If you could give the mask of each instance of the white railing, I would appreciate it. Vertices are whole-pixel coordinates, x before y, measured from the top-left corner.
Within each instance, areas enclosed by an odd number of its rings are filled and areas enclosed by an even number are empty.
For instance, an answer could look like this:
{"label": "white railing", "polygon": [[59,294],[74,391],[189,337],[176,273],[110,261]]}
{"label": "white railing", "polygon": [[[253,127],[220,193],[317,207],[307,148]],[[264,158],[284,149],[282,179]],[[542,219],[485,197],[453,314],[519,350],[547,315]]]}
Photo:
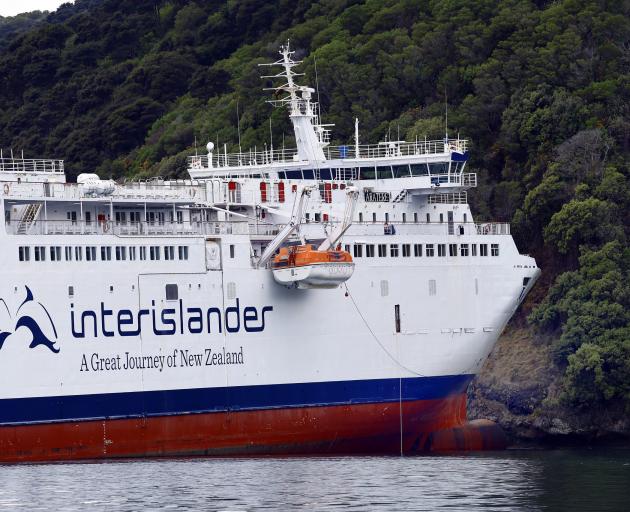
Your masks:
{"label": "white railing", "polygon": [[489,222],[487,223],[476,223],[475,225],[477,234],[482,235],[510,235],[510,223]]}
{"label": "white railing", "polygon": [[[117,185],[113,194],[96,197],[110,200],[126,199],[143,200],[151,199],[166,200],[188,200],[196,202],[206,200],[206,186],[195,185],[144,182],[142,183],[128,183],[124,185]],[[85,194],[81,185],[74,183],[4,182],[1,192],[6,198],[27,199],[39,199],[52,198],[77,200],[94,196]]]}
{"label": "white railing", "polygon": [[0,158],[0,172],[12,172],[35,173],[55,173],[60,174],[64,173],[64,160],[40,159],[6,158]]}
{"label": "white railing", "polygon": [[428,196],[428,204],[467,204],[467,192],[454,192],[456,193],[432,194]]}
{"label": "white railing", "polygon": [[[447,141],[441,140],[409,142],[402,141],[388,142],[382,142],[377,144],[359,145],[358,149],[353,145],[329,146],[323,150],[328,160],[339,159],[358,159],[407,157],[440,154],[446,154],[452,151],[463,153],[467,151],[468,143],[466,139]],[[297,149],[268,149],[260,150],[256,148],[248,152],[230,153],[218,151],[209,155],[197,155],[188,157],[189,169],[193,171],[206,168],[257,167],[274,163],[291,163],[296,161]]]}

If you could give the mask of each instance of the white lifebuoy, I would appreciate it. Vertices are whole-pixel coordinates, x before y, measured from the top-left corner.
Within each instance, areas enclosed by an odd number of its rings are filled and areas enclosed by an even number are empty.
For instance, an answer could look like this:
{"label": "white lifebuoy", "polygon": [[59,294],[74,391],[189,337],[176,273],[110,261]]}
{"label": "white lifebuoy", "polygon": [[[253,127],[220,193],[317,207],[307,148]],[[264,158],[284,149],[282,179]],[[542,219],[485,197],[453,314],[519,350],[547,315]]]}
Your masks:
{"label": "white lifebuoy", "polygon": [[10,189],[10,188],[9,184],[4,184],[4,190],[3,188],[4,194],[5,195],[9,195]]}

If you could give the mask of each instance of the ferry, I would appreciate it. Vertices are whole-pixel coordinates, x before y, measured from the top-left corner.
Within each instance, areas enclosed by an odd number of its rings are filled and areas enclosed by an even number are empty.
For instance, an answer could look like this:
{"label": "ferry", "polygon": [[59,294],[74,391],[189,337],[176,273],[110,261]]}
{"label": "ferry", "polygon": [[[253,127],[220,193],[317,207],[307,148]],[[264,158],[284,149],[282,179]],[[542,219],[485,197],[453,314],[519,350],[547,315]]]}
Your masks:
{"label": "ferry", "polygon": [[0,157],[0,207],[5,214],[0,237],[0,463],[154,456],[365,453],[412,454],[444,450],[488,447],[488,424],[472,425],[466,420],[466,389],[540,272],[533,258],[519,253],[506,223],[476,222],[468,204],[467,192],[477,186],[476,173],[466,171],[470,145],[465,139],[360,142],[357,120],[352,144],[331,147],[329,125],[321,124],[313,88],[297,84],[294,54],[286,44],[274,64],[272,104],[287,109],[295,132],[296,149],[270,148],[232,153],[210,142],[203,153],[189,157],[189,179],[116,183],[93,174],[81,174],[74,184],[66,180],[63,160]]}

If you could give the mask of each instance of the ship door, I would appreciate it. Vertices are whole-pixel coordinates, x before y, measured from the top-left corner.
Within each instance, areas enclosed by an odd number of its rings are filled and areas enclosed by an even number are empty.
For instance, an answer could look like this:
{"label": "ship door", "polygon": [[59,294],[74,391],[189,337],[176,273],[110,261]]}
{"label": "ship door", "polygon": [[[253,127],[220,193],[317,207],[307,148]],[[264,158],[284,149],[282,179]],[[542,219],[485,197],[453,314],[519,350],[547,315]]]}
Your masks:
{"label": "ship door", "polygon": [[206,248],[206,268],[210,271],[221,270],[222,267],[221,262],[221,250],[220,243],[215,240],[207,240],[205,250]]}
{"label": "ship door", "polygon": [[454,220],[453,211],[448,211],[447,213],[448,227],[448,234],[453,236],[454,232]]}

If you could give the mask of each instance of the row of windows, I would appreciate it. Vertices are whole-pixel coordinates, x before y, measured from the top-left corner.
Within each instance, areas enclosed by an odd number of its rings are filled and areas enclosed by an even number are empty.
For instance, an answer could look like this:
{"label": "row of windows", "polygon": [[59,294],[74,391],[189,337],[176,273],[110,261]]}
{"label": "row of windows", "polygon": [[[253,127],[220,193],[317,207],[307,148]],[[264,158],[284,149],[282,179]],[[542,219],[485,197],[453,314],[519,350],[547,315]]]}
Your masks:
{"label": "row of windows", "polygon": [[150,260],[175,260],[177,255],[178,260],[189,260],[189,246],[177,246],[177,253],[174,246],[149,246],[147,252],[147,247],[143,246],[138,247],[132,246],[114,246],[112,251],[112,246],[80,246],[70,247],[52,246],[48,247],[42,246],[19,246],[18,251],[18,261],[31,261],[31,251],[34,261],[46,261],[48,256],[50,261],[92,261],[111,261],[113,256],[116,261],[147,260],[147,253]]}
{"label": "row of windows", "polygon": [[345,250],[352,253],[354,257],[359,258],[363,257],[365,246],[365,257],[372,258],[377,254],[380,257],[387,257],[389,252],[389,257],[411,257],[413,247],[413,257],[423,257],[423,248],[425,257],[433,257],[437,254],[438,257],[446,257],[448,247],[448,256],[454,257],[458,256],[489,256],[499,256],[499,244],[490,244],[490,253],[488,253],[488,244],[454,244],[419,244],[354,244],[351,251],[351,245],[345,245]]}
{"label": "row of windows", "polygon": [[[313,180],[339,180],[358,179],[363,180],[386,179],[422,176],[447,174],[449,171],[449,162],[438,162],[436,163],[426,163],[377,166],[367,166],[332,169],[328,168],[316,169],[308,169],[284,171],[277,172],[280,179]],[[451,173],[457,173],[463,168],[464,162],[452,162],[451,169]]]}

